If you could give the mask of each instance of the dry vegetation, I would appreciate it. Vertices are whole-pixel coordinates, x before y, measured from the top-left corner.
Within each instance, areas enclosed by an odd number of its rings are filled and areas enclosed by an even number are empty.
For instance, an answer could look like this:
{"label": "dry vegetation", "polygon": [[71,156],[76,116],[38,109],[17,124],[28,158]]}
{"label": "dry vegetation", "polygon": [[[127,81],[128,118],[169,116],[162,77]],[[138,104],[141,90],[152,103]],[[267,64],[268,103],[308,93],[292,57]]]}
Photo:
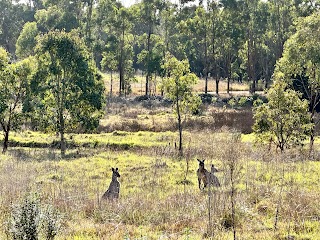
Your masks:
{"label": "dry vegetation", "polygon": [[[1,201],[1,239],[6,238],[6,220],[10,214],[12,204],[21,201],[28,192],[40,192],[42,202],[51,204],[61,213],[62,227],[56,239],[130,239],[134,238],[161,239],[202,239],[208,235],[208,192],[198,190],[196,171],[198,163],[195,158],[205,158],[207,169],[212,161],[220,171],[217,175],[223,187],[214,190],[211,202],[212,222],[212,232],[217,239],[232,239],[231,222],[230,184],[229,163],[231,158],[235,163],[235,209],[237,235],[243,239],[288,239],[289,235],[297,239],[316,239],[320,232],[320,214],[319,199],[320,195],[319,162],[307,160],[303,149],[287,151],[281,158],[276,152],[254,147],[248,138],[244,141],[238,142],[230,141],[231,132],[213,133],[209,131],[185,133],[186,140],[185,158],[180,159],[176,156],[174,148],[170,143],[175,141],[176,137],[173,133],[164,133],[142,132],[137,133],[121,132],[105,135],[103,139],[99,134],[87,136],[69,136],[76,142],[84,141],[97,143],[95,147],[79,147],[69,151],[68,159],[61,160],[56,150],[49,148],[12,148],[8,154],[1,157],[0,167]],[[108,186],[111,176],[111,167],[119,166],[121,177],[120,200],[112,202],[102,202],[100,198]],[[112,150],[104,144],[107,139],[117,144],[121,144],[120,137],[125,142],[136,142],[140,147],[126,150]],[[14,136],[17,142],[25,140],[28,136],[33,138],[33,142],[41,141],[44,136],[29,132],[26,136],[22,133]],[[280,205],[278,230],[273,230],[275,211],[280,199]],[[47,136],[47,141],[55,138]],[[280,197],[281,184],[283,189]],[[232,156],[229,149],[233,149]]]}
{"label": "dry vegetation", "polygon": [[[145,75],[135,75],[136,81],[131,83],[132,93],[134,95],[143,95],[145,92]],[[230,84],[230,90],[234,92],[234,94],[238,93],[242,95],[248,95],[249,89],[249,84],[232,81]],[[158,78],[152,80],[151,87],[152,94],[156,95],[160,95],[161,91],[160,89],[161,81],[161,77],[156,77]],[[117,94],[119,90],[119,82],[116,80],[120,78],[117,73],[112,75],[113,81],[113,94]],[[220,94],[224,95],[227,90],[227,81],[222,79],[219,83],[219,90]],[[195,87],[195,92],[204,92],[205,81],[202,77],[198,83]],[[216,91],[216,84],[214,78],[209,78],[208,85],[208,91],[212,93]],[[110,91],[111,83],[111,76],[109,73],[105,73],[104,76],[107,93]],[[262,83],[259,83],[258,88],[259,89]]]}
{"label": "dry vegetation", "polygon": [[[28,193],[39,192],[41,203],[50,205],[59,211],[61,226],[55,239],[201,239],[213,237],[217,239],[233,239],[231,196],[233,182],[234,202],[234,217],[236,234],[241,239],[317,239],[320,233],[320,177],[320,158],[317,150],[314,162],[307,159],[306,149],[289,149],[282,155],[267,146],[256,146],[252,134],[241,135],[241,139],[234,141],[235,132],[251,133],[252,113],[249,107],[229,104],[229,99],[217,101],[213,104],[202,107],[200,115],[187,117],[184,123],[184,157],[178,157],[174,146],[177,138],[175,119],[169,104],[162,100],[125,101],[120,99],[113,99],[108,106],[108,115],[101,123],[98,134],[67,134],[68,153],[65,159],[61,159],[57,146],[58,136],[28,131],[17,132],[11,135],[11,146],[7,154],[0,156],[0,240],[9,238],[8,220],[13,212],[12,208],[23,201]],[[206,167],[209,171],[212,162],[220,170],[217,174],[222,187],[217,189],[210,189],[210,199],[207,190],[199,191],[196,172],[198,165],[197,158],[206,159]],[[108,187],[111,177],[111,167],[118,167],[121,175],[119,180],[121,184],[119,200],[107,202],[100,199]],[[279,209],[277,229],[274,228],[277,207]],[[209,209],[211,215],[210,222],[208,215]],[[316,148],[320,147],[317,140]]]}

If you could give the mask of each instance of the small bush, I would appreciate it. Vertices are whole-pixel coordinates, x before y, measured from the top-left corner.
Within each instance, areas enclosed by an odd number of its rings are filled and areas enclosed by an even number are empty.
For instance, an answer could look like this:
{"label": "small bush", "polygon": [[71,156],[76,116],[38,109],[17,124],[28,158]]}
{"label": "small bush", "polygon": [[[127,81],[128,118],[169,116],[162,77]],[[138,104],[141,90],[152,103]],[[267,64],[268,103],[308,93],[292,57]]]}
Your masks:
{"label": "small bush", "polygon": [[44,236],[46,240],[53,240],[54,238],[58,233],[60,229],[61,225],[61,217],[59,213],[54,209],[52,205],[48,205],[44,207],[41,212],[41,222],[40,227],[42,235]]}
{"label": "small bush", "polygon": [[11,217],[8,223],[9,231],[13,239],[18,240],[23,240],[27,239],[30,240],[34,240],[38,239],[38,231],[40,215],[39,216],[40,210],[40,202],[38,196],[34,195],[28,195],[24,200],[22,204],[17,205],[13,206]]}
{"label": "small bush", "polygon": [[31,194],[26,196],[21,204],[17,204],[12,207],[11,215],[7,223],[7,226],[10,237],[15,240],[35,240],[40,239],[53,240],[57,234],[60,228],[61,217],[55,209],[51,205],[43,206],[41,205],[39,196],[36,194]]}

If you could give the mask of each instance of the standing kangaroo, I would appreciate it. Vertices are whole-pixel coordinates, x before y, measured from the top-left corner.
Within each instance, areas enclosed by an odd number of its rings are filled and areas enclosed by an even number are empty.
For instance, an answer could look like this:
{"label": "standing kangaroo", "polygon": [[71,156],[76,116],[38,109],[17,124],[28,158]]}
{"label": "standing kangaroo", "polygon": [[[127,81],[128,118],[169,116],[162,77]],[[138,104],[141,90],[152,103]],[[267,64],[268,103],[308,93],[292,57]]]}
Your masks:
{"label": "standing kangaroo", "polygon": [[215,172],[219,172],[218,171],[214,166],[212,163],[211,168],[211,172],[209,174],[209,184],[211,184],[216,187],[220,187],[221,185],[218,179],[214,174]]}
{"label": "standing kangaroo", "polygon": [[199,167],[197,171],[198,181],[199,185],[199,189],[201,189],[201,181],[202,181],[204,186],[203,189],[208,185],[206,184],[210,184],[216,187],[220,187],[221,186],[218,179],[214,174],[215,172],[219,172],[218,171],[214,166],[213,163],[211,167],[211,172],[205,169],[204,161],[206,160],[201,160],[197,159],[199,163]]}
{"label": "standing kangaroo", "polygon": [[108,189],[103,195],[102,198],[105,199],[114,199],[119,198],[120,186],[120,184],[118,180],[116,179],[121,176],[120,175],[117,167],[116,169],[112,168],[112,179]]}
{"label": "standing kangaroo", "polygon": [[204,161],[206,160],[201,160],[197,159],[199,163],[199,167],[197,171],[198,180],[199,188],[200,190],[201,188],[201,181],[202,181],[204,185],[203,190],[207,185],[208,181],[208,177],[209,173],[205,168]]}

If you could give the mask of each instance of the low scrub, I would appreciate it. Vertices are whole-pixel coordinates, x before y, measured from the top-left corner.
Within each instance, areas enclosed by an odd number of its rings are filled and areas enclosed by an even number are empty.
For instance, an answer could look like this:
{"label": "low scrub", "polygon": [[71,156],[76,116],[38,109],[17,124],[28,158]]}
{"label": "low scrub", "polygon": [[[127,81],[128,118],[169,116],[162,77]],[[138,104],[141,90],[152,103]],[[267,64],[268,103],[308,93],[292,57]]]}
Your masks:
{"label": "low scrub", "polygon": [[52,205],[47,205],[41,204],[39,196],[35,194],[30,194],[25,196],[21,203],[13,205],[9,219],[6,224],[7,228],[7,236],[12,239],[17,240],[33,240],[42,239],[53,240],[58,233],[60,229],[61,216],[58,213],[53,207]]}

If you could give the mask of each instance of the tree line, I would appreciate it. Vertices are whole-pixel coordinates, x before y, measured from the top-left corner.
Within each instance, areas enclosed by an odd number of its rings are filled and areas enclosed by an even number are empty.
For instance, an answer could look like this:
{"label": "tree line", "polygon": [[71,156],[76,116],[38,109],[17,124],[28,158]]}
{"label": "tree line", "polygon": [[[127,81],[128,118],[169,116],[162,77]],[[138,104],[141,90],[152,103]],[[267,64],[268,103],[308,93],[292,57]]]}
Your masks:
{"label": "tree line", "polygon": [[[37,37],[54,30],[63,30],[67,32],[76,30],[85,43],[93,57],[97,66],[102,70],[119,73],[119,94],[124,95],[131,92],[130,82],[135,81],[134,72],[139,69],[145,73],[145,95],[149,95],[153,91],[152,87],[158,76],[164,76],[163,63],[167,53],[174,55],[178,60],[188,59],[191,71],[197,75],[205,78],[204,94],[211,90],[219,94],[219,83],[221,79],[227,79],[229,93],[231,81],[247,81],[250,85],[250,90],[253,94],[257,89],[257,83],[261,82],[266,87],[270,86],[271,79],[276,61],[282,56],[284,43],[296,31],[295,22],[301,17],[306,17],[317,11],[320,5],[319,1],[301,0],[210,0],[204,1],[180,0],[177,5],[168,0],[144,0],[127,8],[118,1],[114,0],[82,0],[78,1],[56,0],[32,0],[14,3],[9,0],[1,0],[0,5],[2,18],[0,24],[0,44],[18,60],[34,54]],[[215,89],[208,89],[208,77],[215,79]]]}

